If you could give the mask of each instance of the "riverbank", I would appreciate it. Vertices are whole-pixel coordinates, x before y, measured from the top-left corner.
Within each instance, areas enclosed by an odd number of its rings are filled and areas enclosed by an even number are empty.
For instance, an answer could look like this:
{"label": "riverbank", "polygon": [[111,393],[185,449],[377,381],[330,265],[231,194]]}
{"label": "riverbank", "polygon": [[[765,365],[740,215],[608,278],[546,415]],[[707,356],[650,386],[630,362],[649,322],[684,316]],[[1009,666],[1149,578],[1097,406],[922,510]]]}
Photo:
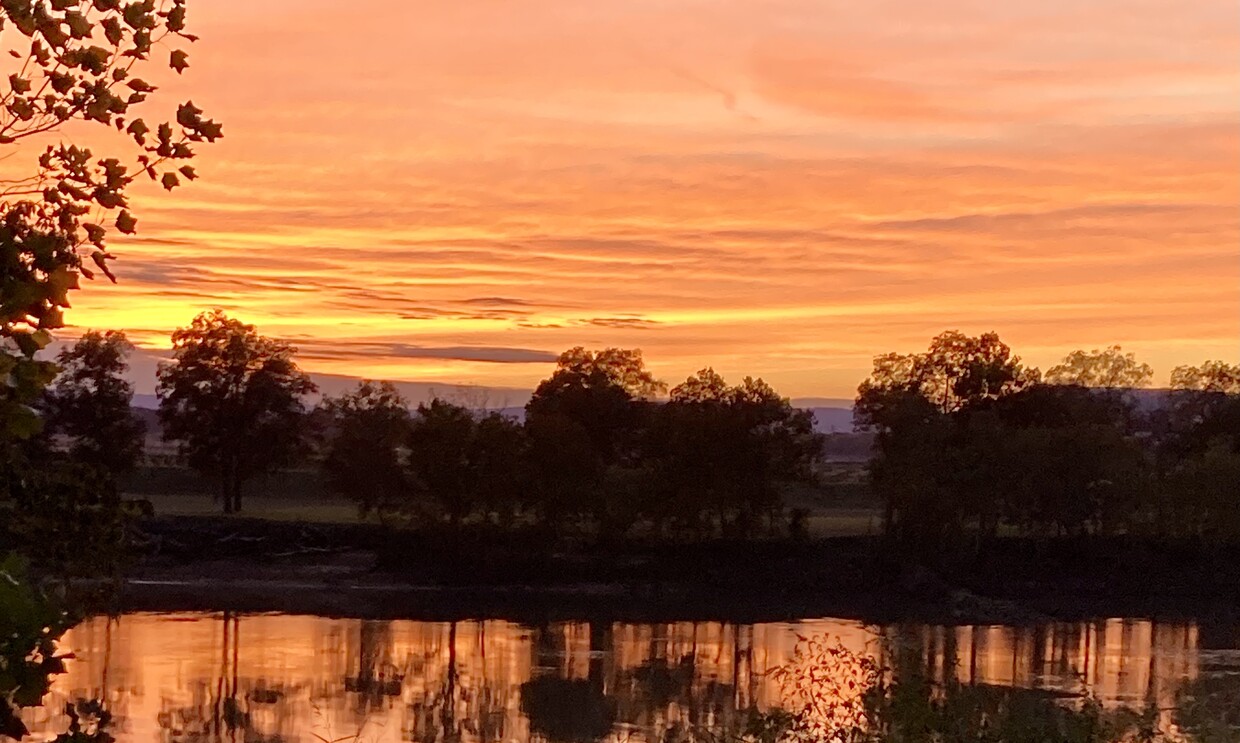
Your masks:
{"label": "riverbank", "polygon": [[1051,540],[1005,539],[965,558],[935,562],[896,560],[870,537],[839,537],[807,541],[709,542],[674,544],[626,541],[600,546],[555,540],[534,530],[513,532],[473,528],[454,533],[401,531],[372,524],[310,524],[234,518],[162,517],[145,521],[143,555],[129,572],[116,609],[161,611],[222,610],[422,619],[501,617],[528,622],[602,616],[623,620],[715,619],[746,622],[829,616],[884,623],[912,620],[948,624],[1026,624],[1054,619],[1079,620],[1121,615],[1157,618],[1240,615],[1240,549],[1153,544],[1127,539]]}

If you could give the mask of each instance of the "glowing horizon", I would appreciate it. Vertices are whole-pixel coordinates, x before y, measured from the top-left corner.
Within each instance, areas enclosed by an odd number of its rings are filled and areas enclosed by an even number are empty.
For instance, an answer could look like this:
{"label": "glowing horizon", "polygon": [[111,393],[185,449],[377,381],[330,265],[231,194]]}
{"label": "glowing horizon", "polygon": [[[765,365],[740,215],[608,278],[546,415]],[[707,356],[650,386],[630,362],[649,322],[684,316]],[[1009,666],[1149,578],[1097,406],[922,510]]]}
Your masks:
{"label": "glowing horizon", "polygon": [[1224,0],[1018,4],[893,0],[860,6],[803,0],[587,4],[533,0],[526,3],[356,0],[345,14],[328,0],[190,3],[190,29],[199,35],[186,76],[160,78],[166,104],[189,98],[224,124],[225,139],[198,157],[199,181],[166,195],[148,183],[133,196],[140,234],[111,240],[120,284],[90,283],[75,298],[67,337],[86,327],[124,329],[145,348],[165,348],[169,331],[214,305],[302,348],[302,366],[318,373],[529,388],[550,372],[553,355],[574,345],[640,347],[655,373],[673,383],[710,364],[730,379],[761,375],[788,396],[850,397],[876,353],[920,350],[940,330],[997,331],[1027,362],[1045,368],[1070,351],[1120,344],[1154,366],[1161,385],[1175,365],[1240,358],[1240,15]]}

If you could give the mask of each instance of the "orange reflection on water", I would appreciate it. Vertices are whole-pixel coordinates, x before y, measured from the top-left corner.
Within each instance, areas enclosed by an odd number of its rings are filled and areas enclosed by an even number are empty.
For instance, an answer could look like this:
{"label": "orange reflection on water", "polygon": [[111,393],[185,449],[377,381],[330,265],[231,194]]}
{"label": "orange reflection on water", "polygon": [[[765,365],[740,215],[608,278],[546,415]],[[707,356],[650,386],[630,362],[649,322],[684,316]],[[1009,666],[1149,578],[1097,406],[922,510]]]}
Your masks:
{"label": "orange reflection on water", "polygon": [[[747,625],[712,622],[648,624],[568,622],[533,628],[503,621],[417,622],[269,615],[140,614],[90,620],[69,631],[62,643],[76,655],[44,706],[27,717],[32,728],[50,734],[63,729],[66,720],[54,713],[72,698],[101,698],[114,715],[118,741],[300,741],[348,739],[378,743],[389,741],[524,741],[564,735],[645,741],[665,740],[682,731],[707,729],[719,735],[739,731],[749,710],[770,708],[781,703],[780,687],[766,672],[790,660],[799,635],[825,635],[891,666],[913,653],[934,679],[1070,691],[1088,689],[1110,705],[1153,699],[1170,709],[1178,684],[1198,674],[1198,637],[1195,625],[1122,620],[1029,627],[869,627],[842,619]],[[539,703],[529,682],[552,678],[551,694]]]}

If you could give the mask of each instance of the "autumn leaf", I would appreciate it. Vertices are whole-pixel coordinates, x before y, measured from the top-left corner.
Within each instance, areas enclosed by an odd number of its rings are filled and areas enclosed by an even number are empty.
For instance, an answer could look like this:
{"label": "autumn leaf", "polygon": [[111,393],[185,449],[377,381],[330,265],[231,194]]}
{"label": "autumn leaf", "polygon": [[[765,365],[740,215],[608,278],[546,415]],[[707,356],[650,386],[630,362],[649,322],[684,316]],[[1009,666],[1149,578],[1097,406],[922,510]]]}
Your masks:
{"label": "autumn leaf", "polygon": [[106,230],[102,226],[91,223],[82,223],[85,230],[89,241],[97,246],[102,247],[102,243],[106,234]]}
{"label": "autumn leaf", "polygon": [[110,17],[102,20],[102,25],[105,37],[113,46],[119,46],[123,40],[124,36],[124,31],[119,21],[114,17]]}
{"label": "autumn leaf", "polygon": [[115,222],[117,229],[121,232],[127,234],[134,234],[136,227],[136,219],[126,210],[122,210],[118,215]]}
{"label": "autumn leaf", "polygon": [[129,124],[126,130],[127,133],[134,137],[135,141],[140,145],[145,143],[145,135],[149,132],[149,128],[142,119],[136,119]]}

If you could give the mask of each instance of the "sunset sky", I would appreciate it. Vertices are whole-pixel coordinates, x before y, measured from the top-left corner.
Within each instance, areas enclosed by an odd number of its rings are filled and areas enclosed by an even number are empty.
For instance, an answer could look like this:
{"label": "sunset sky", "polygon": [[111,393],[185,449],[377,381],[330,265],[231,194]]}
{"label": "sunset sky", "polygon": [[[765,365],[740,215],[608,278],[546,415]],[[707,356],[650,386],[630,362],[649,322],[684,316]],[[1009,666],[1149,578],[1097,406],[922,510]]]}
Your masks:
{"label": "sunset sky", "polygon": [[168,332],[205,307],[220,306],[301,348],[303,366],[313,371],[395,379],[529,387],[548,374],[555,354],[571,345],[640,347],[657,374],[674,383],[708,363],[729,377],[760,374],[787,395],[850,396],[878,352],[919,350],[939,330],[996,331],[1028,360],[1044,368],[1072,349],[1121,344],[1155,367],[1159,384],[1176,364],[1240,357],[1240,13],[1234,0],[871,1],[765,0],[575,2],[568,0],[191,0],[191,69],[159,91],[167,104],[188,98],[224,123],[225,140],[200,152],[198,182],[167,195],[145,185],[133,198],[140,234],[113,241],[119,285],[92,282],[75,298],[68,337],[85,328],[124,328],[144,348],[166,348]]}

